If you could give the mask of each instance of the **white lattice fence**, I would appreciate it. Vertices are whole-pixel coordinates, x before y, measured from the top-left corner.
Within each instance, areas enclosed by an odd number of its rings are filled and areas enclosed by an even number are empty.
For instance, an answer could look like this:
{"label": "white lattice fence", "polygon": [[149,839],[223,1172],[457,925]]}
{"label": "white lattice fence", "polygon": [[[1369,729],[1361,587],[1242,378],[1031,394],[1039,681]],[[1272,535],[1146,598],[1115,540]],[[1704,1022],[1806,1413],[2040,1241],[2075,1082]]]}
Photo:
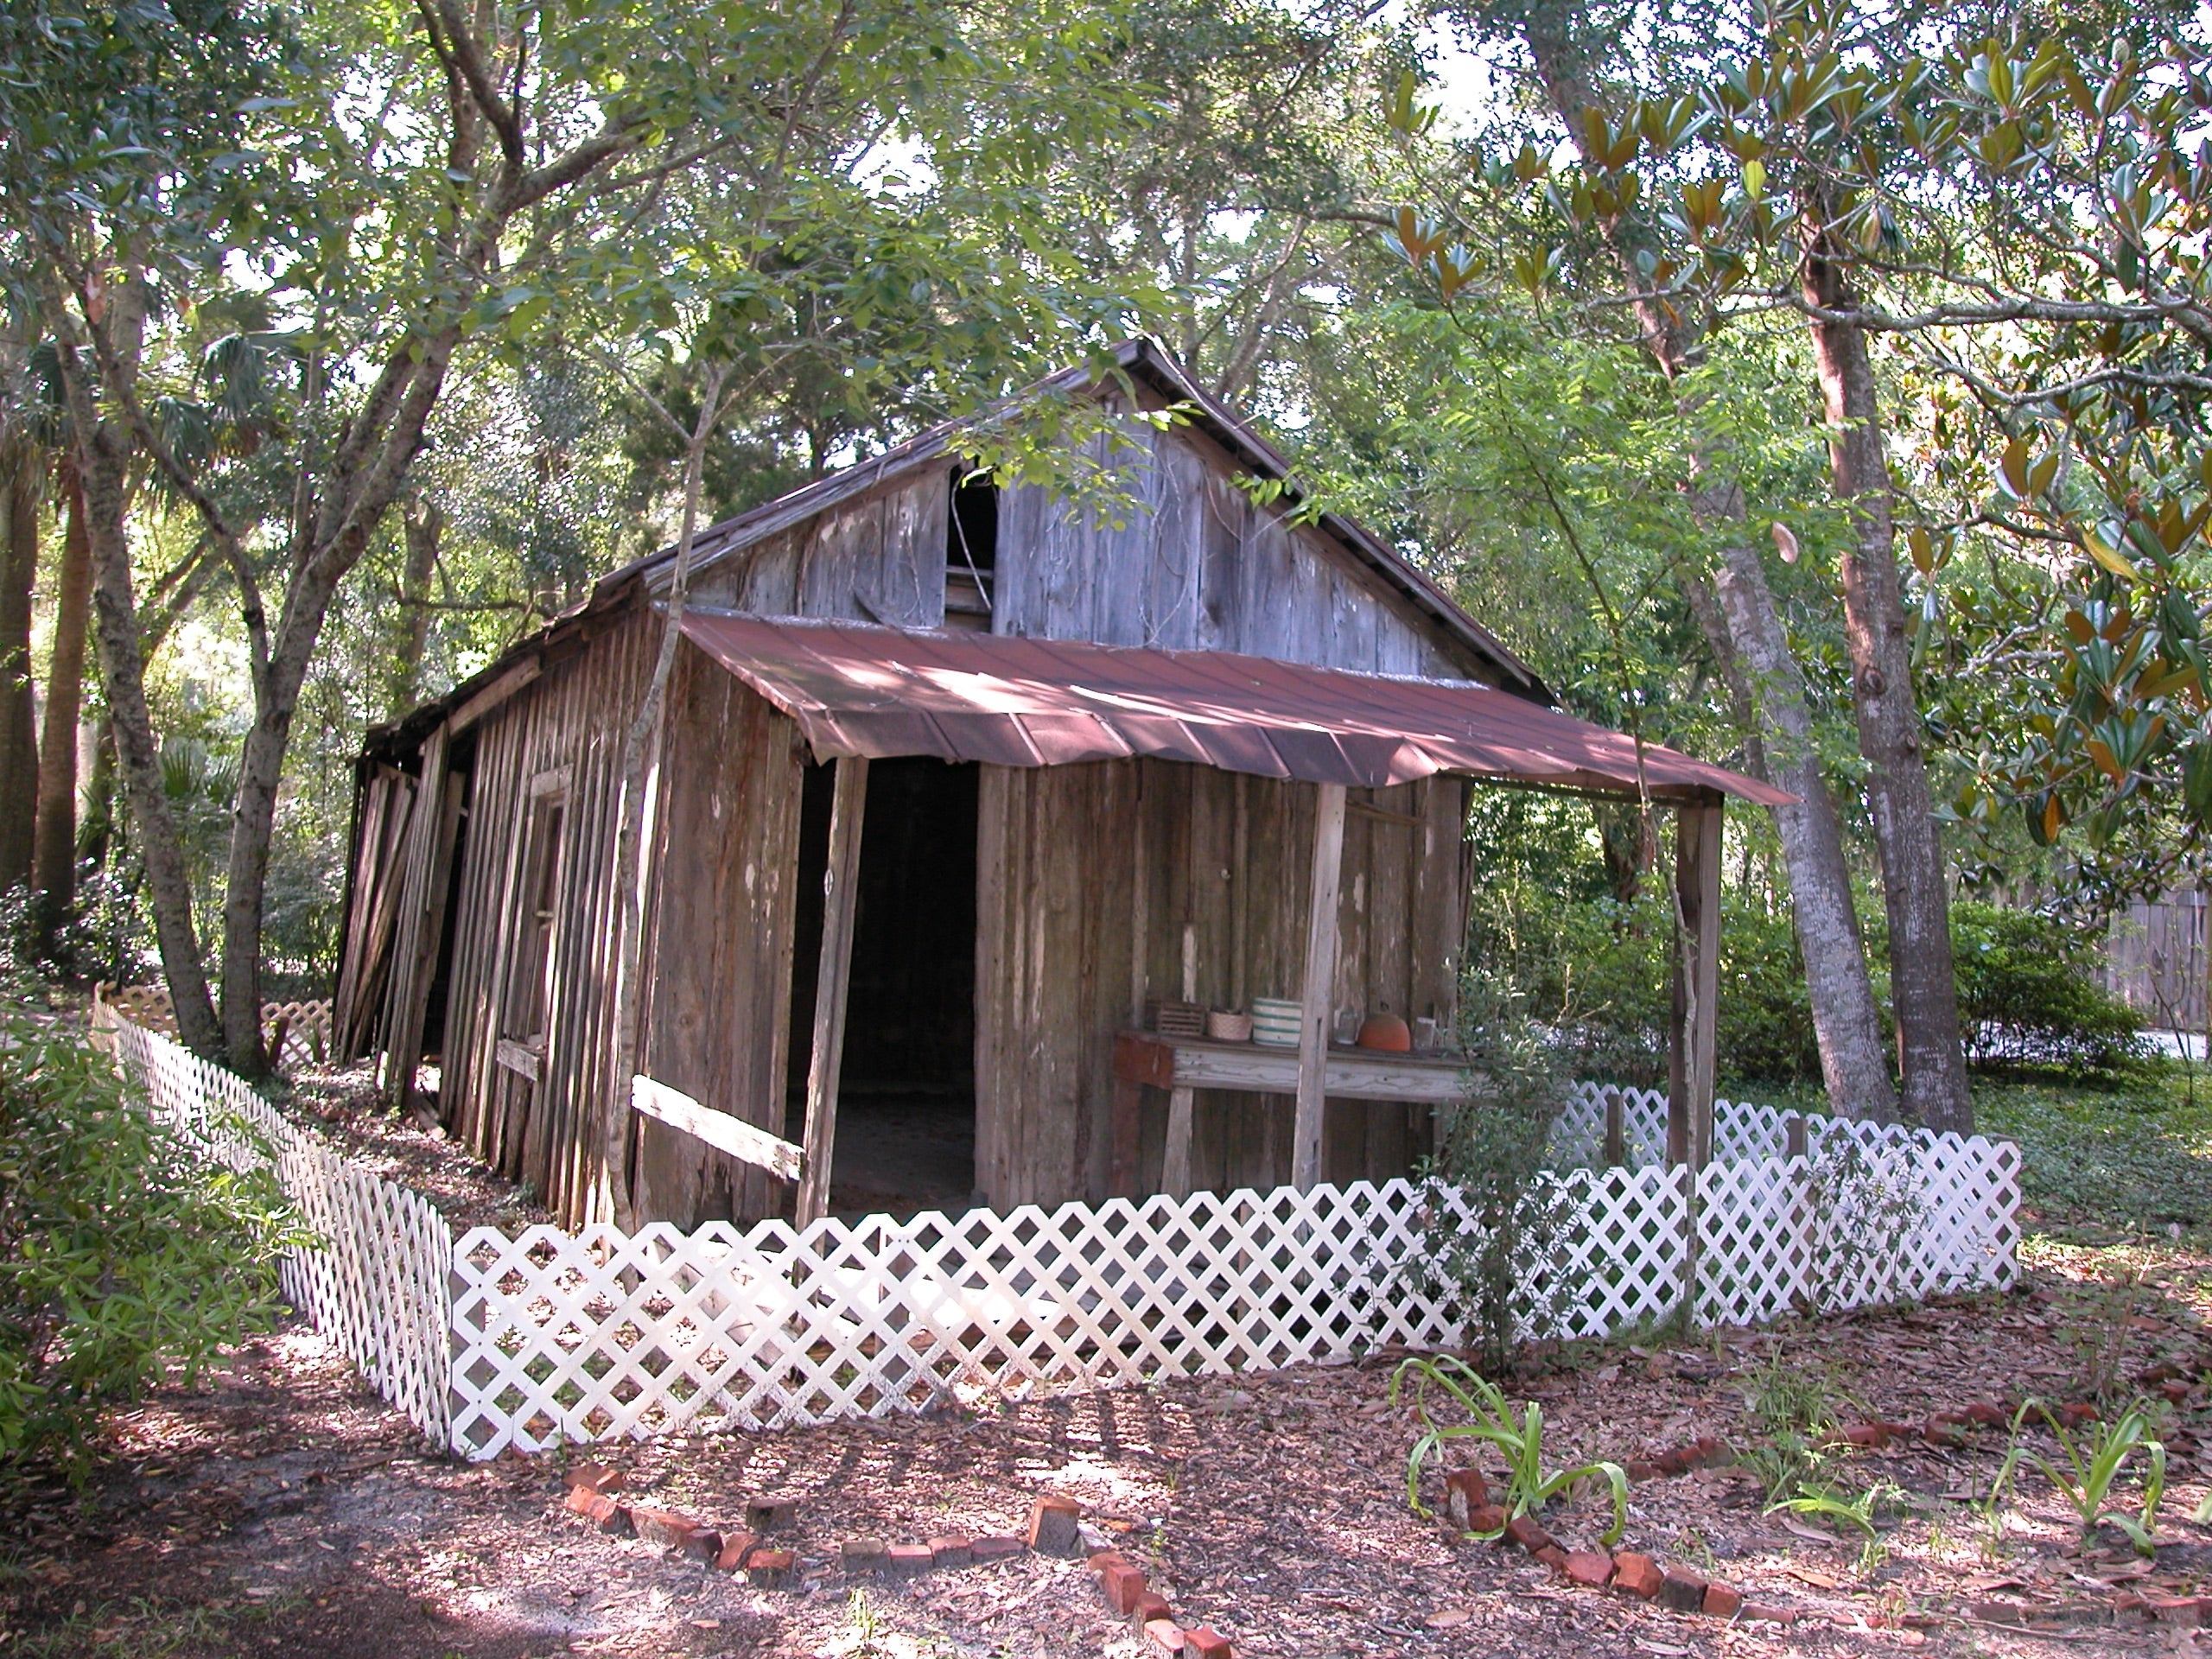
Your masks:
{"label": "white lattice fence", "polygon": [[[1424,1280],[1429,1205],[1450,1205],[1459,1233],[1476,1228],[1458,1196],[1400,1181],[989,1211],[735,1228],[472,1231],[457,1242],[428,1199],[348,1166],[230,1075],[105,1012],[156,1114],[233,1164],[275,1158],[281,1179],[323,1245],[286,1262],[286,1292],[416,1423],[465,1456],[677,1431],[769,1427],[914,1409],[938,1398],[1079,1389],[1174,1375],[1268,1370],[1390,1344],[1431,1349],[1461,1342],[1451,1303]],[[1599,1337],[1670,1315],[1688,1294],[1697,1323],[1735,1323],[2010,1283],[2016,1273],[2019,1154],[2009,1143],[1808,1118],[1805,1156],[1785,1158],[1786,1115],[1723,1102],[1715,1123],[1722,1159],[1700,1173],[1663,1166],[1664,1098],[1648,1091],[1581,1086],[1554,1131],[1553,1184],[1560,1224],[1550,1247],[1522,1274],[1529,1303],[1547,1305],[1567,1335]],[[1628,1161],[1600,1168],[1608,1094],[1619,1103]]]}
{"label": "white lattice fence", "polygon": [[111,1015],[118,1058],[144,1088],[152,1115],[233,1169],[275,1167],[280,1184],[321,1247],[289,1252],[280,1271],[285,1298],[334,1341],[386,1399],[439,1445],[449,1444],[448,1333],[451,1229],[429,1199],[353,1165],[284,1118],[235,1075],[196,1057],[171,1040]]}
{"label": "white lattice fence", "polygon": [[[275,1049],[272,1064],[280,1071],[289,1071],[304,1065],[327,1064],[332,1051],[332,1003],[328,998],[263,1004],[264,1035]],[[167,988],[159,985],[118,987],[104,984],[95,988],[95,1019],[122,1020],[162,1035],[174,1036],[177,1029]]]}

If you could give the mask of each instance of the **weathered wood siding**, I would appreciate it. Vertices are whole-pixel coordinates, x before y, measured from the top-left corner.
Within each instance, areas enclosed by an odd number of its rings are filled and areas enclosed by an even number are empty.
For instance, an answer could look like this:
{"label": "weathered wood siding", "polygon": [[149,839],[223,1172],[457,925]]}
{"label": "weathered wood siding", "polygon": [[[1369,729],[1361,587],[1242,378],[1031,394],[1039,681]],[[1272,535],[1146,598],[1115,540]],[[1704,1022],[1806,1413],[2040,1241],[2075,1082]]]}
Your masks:
{"label": "weathered wood siding", "polygon": [[851,619],[898,626],[937,627],[944,621],[945,548],[952,466],[950,462],[893,480],[700,570],[692,595],[702,605],[758,613]]}
{"label": "weathered wood siding", "polygon": [[[783,1136],[804,747],[795,723],[692,646],[683,647],[671,687],[659,765],[664,784],[658,801],[642,1049],[645,1075],[779,1136]],[[790,1210],[788,1187],[665,1124],[639,1120],[632,1189],[639,1215],[693,1227],[710,1219],[753,1220]]]}
{"label": "weathered wood siding", "polygon": [[[530,1184],[556,1216],[572,1226],[592,1217],[603,1204],[600,1113],[613,1102],[628,1116],[626,1080],[615,1077],[614,1006],[618,918],[614,879],[622,743],[647,683],[661,626],[658,616],[636,610],[606,620],[596,633],[549,645],[541,677],[485,716],[478,728],[470,833],[462,869],[442,1074],[441,1107],[454,1132],[479,1158]],[[495,1056],[524,928],[523,864],[535,805],[552,792],[564,796],[547,986],[547,1047],[534,1082],[499,1064]]]}
{"label": "weathered wood siding", "polygon": [[[1148,995],[1247,1007],[1253,996],[1295,996],[1301,974],[1315,787],[1149,760],[1028,770],[983,767],[979,822],[976,1181],[996,1207],[1106,1197],[1113,1033],[1136,1026]],[[1335,1006],[1452,1020],[1464,925],[1463,783],[1440,779],[1355,796],[1418,823],[1351,817],[1345,839]],[[1192,1176],[1202,1188],[1275,1185],[1290,1179],[1290,1099],[1200,1090],[1195,1103]],[[1325,1116],[1323,1179],[1340,1181],[1402,1175],[1429,1143],[1427,1115],[1399,1105],[1338,1100]],[[1138,1166],[1142,1191],[1157,1187],[1164,1150],[1166,1097],[1147,1095]]]}
{"label": "weathered wood siding", "polygon": [[1465,678],[1471,666],[1442,644],[1438,630],[1319,529],[1290,524],[1278,509],[1257,506],[1236,483],[1230,457],[1203,435],[1186,429],[1138,429],[1140,448],[1109,453],[1100,440],[1092,457],[1114,471],[1136,506],[1117,525],[1109,513],[1072,510],[1039,486],[1015,486],[1001,498],[992,630],[1001,633],[1133,645],[1221,650],[1367,672]]}
{"label": "weathered wood siding", "polygon": [[407,829],[416,793],[417,778],[385,763],[372,763],[359,788],[340,973],[334,1005],[334,1040],[340,1058],[351,1058],[372,1047],[372,1035],[381,1017],[404,878]]}

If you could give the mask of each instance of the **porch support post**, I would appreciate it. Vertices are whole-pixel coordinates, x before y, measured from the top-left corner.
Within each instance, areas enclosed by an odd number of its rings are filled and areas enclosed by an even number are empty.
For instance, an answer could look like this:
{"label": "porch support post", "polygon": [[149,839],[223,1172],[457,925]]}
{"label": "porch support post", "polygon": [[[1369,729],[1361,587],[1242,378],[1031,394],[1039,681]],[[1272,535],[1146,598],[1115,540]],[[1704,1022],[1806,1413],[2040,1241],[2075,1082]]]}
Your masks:
{"label": "porch support post", "polygon": [[1670,1165],[1702,1168],[1712,1158],[1716,1045],[1723,807],[1718,796],[1678,806],[1675,888],[1679,918],[1673,976],[1668,1155]]}
{"label": "porch support post", "polygon": [[1325,1058],[1338,938],[1338,906],[1348,789],[1343,784],[1318,785],[1311,875],[1311,895],[1302,988],[1299,1080],[1293,1139],[1293,1183],[1303,1191],[1318,1184],[1320,1179]]}
{"label": "porch support post", "polygon": [[830,1196],[838,1092],[855,913],[857,881],[869,763],[866,758],[848,756],[835,760],[823,922],[804,1135],[804,1168],[797,1201],[796,1223],[802,1229],[826,1213]]}

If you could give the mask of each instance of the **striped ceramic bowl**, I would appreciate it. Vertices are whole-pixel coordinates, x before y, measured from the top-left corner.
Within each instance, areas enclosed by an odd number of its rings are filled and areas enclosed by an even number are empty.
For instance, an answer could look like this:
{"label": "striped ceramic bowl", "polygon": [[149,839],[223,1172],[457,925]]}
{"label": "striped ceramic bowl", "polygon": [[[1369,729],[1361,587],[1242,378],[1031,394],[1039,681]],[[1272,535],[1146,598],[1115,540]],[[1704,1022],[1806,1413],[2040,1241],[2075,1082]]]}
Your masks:
{"label": "striped ceramic bowl", "polygon": [[1300,1002],[1284,999],[1255,998],[1252,1011],[1252,1041],[1262,1046],[1295,1047],[1299,1045],[1301,1022]]}

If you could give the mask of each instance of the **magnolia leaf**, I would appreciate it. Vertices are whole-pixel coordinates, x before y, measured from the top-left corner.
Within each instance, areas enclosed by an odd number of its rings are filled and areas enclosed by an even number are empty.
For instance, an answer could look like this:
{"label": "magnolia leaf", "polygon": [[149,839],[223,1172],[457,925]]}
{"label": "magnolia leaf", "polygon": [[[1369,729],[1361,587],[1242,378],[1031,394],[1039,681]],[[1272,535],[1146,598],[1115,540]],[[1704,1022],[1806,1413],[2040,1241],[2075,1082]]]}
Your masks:
{"label": "magnolia leaf", "polygon": [[1798,537],[1785,524],[1777,520],[1771,523],[1771,535],[1780,556],[1786,563],[1795,564],[1800,556],[1801,548]]}
{"label": "magnolia leaf", "polygon": [[2016,499],[2025,498],[2029,493],[2030,445],[2025,436],[2012,439],[2003,452],[1999,465],[1999,481],[2007,493]]}
{"label": "magnolia leaf", "polygon": [[2085,548],[2098,564],[2113,574],[2130,581],[2140,581],[2137,568],[2119,552],[2106,543],[2096,532],[2085,531],[2082,535]]}

